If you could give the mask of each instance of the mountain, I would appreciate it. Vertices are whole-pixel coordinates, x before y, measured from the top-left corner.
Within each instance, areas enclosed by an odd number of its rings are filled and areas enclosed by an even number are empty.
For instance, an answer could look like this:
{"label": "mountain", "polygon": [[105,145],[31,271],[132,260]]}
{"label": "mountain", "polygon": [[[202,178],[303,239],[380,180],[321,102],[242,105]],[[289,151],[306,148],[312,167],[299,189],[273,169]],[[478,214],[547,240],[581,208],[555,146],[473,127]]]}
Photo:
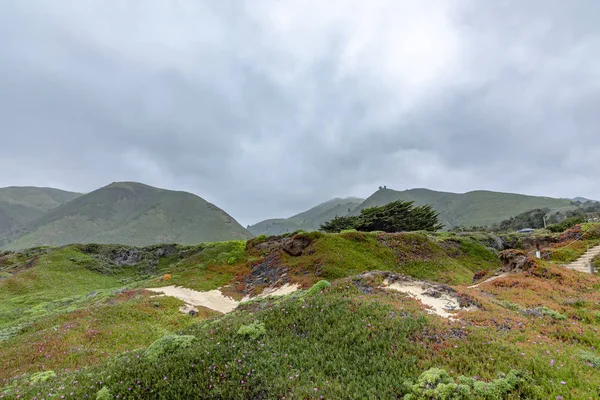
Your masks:
{"label": "mountain", "polygon": [[4,247],[13,249],[44,245],[60,245],[72,243],[115,243],[133,245],[147,245],[159,243],[170,243],[191,244],[203,242],[250,238],[252,235],[230,216],[214,205],[195,195],[186,192],[170,191],[132,182],[115,183],[81,196],[50,210],[28,225],[25,232],[10,242]]}
{"label": "mountain", "polygon": [[338,216],[346,215],[360,205],[365,200],[359,198],[351,197],[346,198],[336,198],[320,204],[315,207],[286,219],[269,219],[248,227],[248,229],[252,234],[257,236],[262,234],[269,235],[278,235],[299,230],[311,231],[318,230],[322,224]]}
{"label": "mountain", "polygon": [[500,222],[518,214],[535,209],[542,208],[556,209],[570,206],[572,200],[488,191],[474,191],[462,194],[435,191],[427,189],[413,189],[402,191],[398,191],[390,189],[380,189],[353,210],[352,215],[358,215],[363,208],[384,205],[397,200],[414,201],[416,205],[430,204],[440,213],[440,220],[446,227],[463,226],[467,227],[474,226],[485,226]]}
{"label": "mountain", "polygon": [[80,196],[82,194],[50,188],[30,187],[8,187],[4,188],[0,188],[0,244],[3,237],[16,233],[23,229],[26,225],[40,217],[45,213],[59,206]]}
{"label": "mountain", "polygon": [[595,200],[594,200],[583,197],[576,197],[572,199],[573,201],[583,203],[591,202],[596,203],[599,201]]}

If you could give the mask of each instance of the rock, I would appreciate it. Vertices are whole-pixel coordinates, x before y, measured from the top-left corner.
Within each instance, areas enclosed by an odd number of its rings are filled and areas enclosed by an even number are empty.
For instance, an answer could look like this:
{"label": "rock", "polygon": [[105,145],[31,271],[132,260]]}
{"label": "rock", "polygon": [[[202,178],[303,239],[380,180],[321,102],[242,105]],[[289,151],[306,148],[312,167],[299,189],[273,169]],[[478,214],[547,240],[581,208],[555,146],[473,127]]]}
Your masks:
{"label": "rock", "polygon": [[535,259],[527,255],[524,251],[518,250],[506,250],[500,253],[499,257],[503,264],[501,271],[504,272],[523,271],[531,269],[535,264]]}
{"label": "rock", "polygon": [[120,266],[127,265],[127,266],[134,265],[140,262],[143,258],[143,254],[140,250],[136,249],[126,249],[128,250],[123,250],[116,253],[111,257],[111,261]]}
{"label": "rock", "polygon": [[182,313],[192,316],[198,315],[199,311],[198,309],[193,306],[189,304],[185,304],[178,310]]}
{"label": "rock", "polygon": [[298,256],[302,255],[303,251],[310,245],[311,241],[308,237],[297,235],[285,241],[282,250],[292,256]]}
{"label": "rock", "polygon": [[281,250],[292,256],[300,256],[303,252],[312,242],[311,238],[301,234],[297,234],[292,236],[289,235],[273,236],[261,241],[251,240],[247,242],[247,250],[257,250],[263,253],[272,253]]}

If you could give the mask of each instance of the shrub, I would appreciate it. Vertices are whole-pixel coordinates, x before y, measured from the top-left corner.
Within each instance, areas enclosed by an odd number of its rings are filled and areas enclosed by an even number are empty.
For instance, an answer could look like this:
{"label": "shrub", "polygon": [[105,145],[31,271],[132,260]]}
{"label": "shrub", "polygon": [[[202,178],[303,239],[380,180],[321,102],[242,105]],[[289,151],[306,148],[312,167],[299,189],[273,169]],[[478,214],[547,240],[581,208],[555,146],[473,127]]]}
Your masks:
{"label": "shrub", "polygon": [[98,391],[96,395],[96,400],[112,400],[113,398],[113,396],[109,389],[106,387],[104,387]]}
{"label": "shrub", "polygon": [[241,326],[238,330],[237,334],[249,338],[254,339],[258,338],[266,333],[266,329],[264,323],[254,322],[253,323],[246,325]]}
{"label": "shrub", "polygon": [[575,216],[566,219],[560,223],[548,226],[547,229],[554,233],[558,233],[563,232],[574,227],[575,225],[580,224],[586,222],[586,218],[583,216]]}
{"label": "shrub", "polygon": [[50,379],[55,378],[57,375],[54,371],[50,370],[46,371],[33,374],[30,378],[30,382],[33,384],[37,384],[40,383],[45,382]]}
{"label": "shrub", "polygon": [[473,378],[460,376],[457,384],[444,369],[432,368],[420,374],[416,384],[412,385],[412,392],[404,396],[405,400],[464,400],[476,398],[478,399],[501,400],[505,398],[507,394],[513,392],[524,379],[517,371],[512,370],[506,375],[502,375],[492,382],[485,382],[477,381]]}
{"label": "shrub", "polygon": [[153,362],[156,361],[162,357],[175,353],[177,350],[190,347],[196,337],[189,335],[167,335],[154,342],[145,352],[147,359]]}
{"label": "shrub", "polygon": [[594,256],[591,261],[595,271],[600,271],[600,254],[599,254],[595,256]]}
{"label": "shrub", "polygon": [[544,315],[550,316],[551,317],[557,320],[565,320],[566,316],[545,306],[540,306],[542,307],[537,307],[536,310],[538,310]]}
{"label": "shrub", "polygon": [[312,295],[320,292],[324,289],[330,286],[329,282],[325,280],[320,280],[309,289],[307,290],[306,294],[308,295]]}
{"label": "shrub", "polygon": [[597,356],[595,353],[591,352],[581,352],[580,357],[583,361],[590,364],[591,365],[596,368],[600,368],[600,356]]}
{"label": "shrub", "polygon": [[268,239],[267,235],[263,234],[260,235],[252,239],[253,244],[256,245],[264,242],[268,240]]}

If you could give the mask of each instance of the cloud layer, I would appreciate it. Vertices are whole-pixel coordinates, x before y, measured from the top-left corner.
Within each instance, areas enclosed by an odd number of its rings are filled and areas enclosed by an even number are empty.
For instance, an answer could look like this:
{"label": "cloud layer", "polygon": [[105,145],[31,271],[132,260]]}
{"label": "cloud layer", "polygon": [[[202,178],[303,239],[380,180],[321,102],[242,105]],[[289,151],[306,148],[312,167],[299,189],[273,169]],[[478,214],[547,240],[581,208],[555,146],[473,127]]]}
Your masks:
{"label": "cloud layer", "polygon": [[42,185],[85,191],[119,180],[135,180],[162,187],[192,191],[225,209],[244,224],[270,217],[288,216],[334,196],[367,196],[380,185],[401,189],[420,187],[461,192],[478,188],[565,197],[582,196],[600,198],[600,131],[600,27],[596,20],[600,7],[595,1],[524,1],[485,2],[469,0],[419,2],[391,0],[351,1],[294,1],[252,0],[235,2],[131,0],[116,3],[97,0],[79,1],[7,0],[0,3],[0,171],[0,185]]}

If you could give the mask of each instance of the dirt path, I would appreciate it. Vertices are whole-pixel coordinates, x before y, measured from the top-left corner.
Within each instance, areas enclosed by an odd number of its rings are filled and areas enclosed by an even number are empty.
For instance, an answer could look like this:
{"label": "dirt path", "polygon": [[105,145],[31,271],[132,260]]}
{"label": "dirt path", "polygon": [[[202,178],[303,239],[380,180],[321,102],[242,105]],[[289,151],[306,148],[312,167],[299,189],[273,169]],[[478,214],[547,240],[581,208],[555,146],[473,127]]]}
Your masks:
{"label": "dirt path", "polygon": [[510,275],[510,273],[506,272],[495,276],[493,276],[489,278],[484,281],[477,284],[476,285],[468,286],[468,288],[476,288],[485,283],[491,282],[500,278],[506,277]]}
{"label": "dirt path", "polygon": [[[151,288],[146,289],[161,294],[177,298],[185,302],[186,306],[182,307],[181,311],[187,313],[194,310],[194,306],[201,306],[223,313],[228,313],[234,310],[241,303],[252,299],[248,296],[244,297],[241,301],[237,301],[231,297],[223,295],[220,289],[202,292],[182,287],[172,286],[165,286],[167,287]],[[260,298],[290,294],[299,289],[299,285],[292,285],[286,284],[278,288],[267,288],[261,294],[255,297]]]}

